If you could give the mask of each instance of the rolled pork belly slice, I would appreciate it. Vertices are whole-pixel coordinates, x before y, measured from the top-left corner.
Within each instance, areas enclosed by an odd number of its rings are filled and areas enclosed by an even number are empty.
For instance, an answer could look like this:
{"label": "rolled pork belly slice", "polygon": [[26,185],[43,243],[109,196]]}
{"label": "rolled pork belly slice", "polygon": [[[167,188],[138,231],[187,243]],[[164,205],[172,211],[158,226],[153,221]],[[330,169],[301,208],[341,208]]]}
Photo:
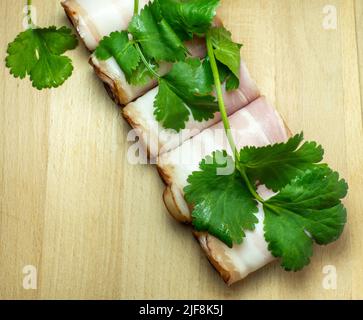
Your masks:
{"label": "rolled pork belly slice", "polygon": [[[209,260],[227,284],[231,285],[243,279],[252,273],[260,269],[274,260],[274,258],[268,250],[268,245],[264,237],[264,212],[261,204],[258,204],[258,212],[256,215],[258,222],[253,231],[245,231],[246,236],[243,240],[243,243],[239,245],[234,245],[231,249],[221,241],[215,237],[205,232],[194,232],[194,235],[199,242]],[[260,186],[257,191],[262,198],[266,200],[275,194],[263,186]]]}
{"label": "rolled pork belly slice", "polygon": [[[76,29],[85,46],[91,51],[94,51],[103,37],[115,31],[126,30],[133,15],[134,0],[64,0],[61,3],[67,15]],[[104,61],[98,60],[93,54],[89,61],[96,73],[104,83],[106,89],[110,96],[117,104],[124,105],[140,96],[155,86],[157,82],[153,81],[144,86],[132,86],[127,83],[124,73],[113,58]],[[150,0],[142,0],[138,3],[140,8],[144,7]],[[161,67],[161,72],[166,72],[169,66],[166,64]]]}
{"label": "rolled pork belly slice", "polygon": [[[90,58],[89,63],[93,66],[96,73],[104,83],[107,90],[112,99],[119,105],[125,105],[130,102],[141,96],[157,85],[156,80],[152,80],[144,86],[133,86],[128,83],[122,70],[114,58],[111,58],[103,61],[98,59],[95,54],[92,54]],[[186,42],[186,46],[191,56],[202,58],[204,57],[206,53],[205,40],[200,38],[196,38]],[[162,62],[159,68],[158,73],[162,75],[166,74],[173,64]]]}
{"label": "rolled pork belly slice", "polygon": [[[160,156],[157,164],[158,170],[166,185],[163,197],[167,209],[174,218],[183,223],[191,223],[191,205],[185,201],[183,189],[187,184],[187,178],[193,172],[199,170],[199,164],[202,159],[218,150],[226,150],[231,155],[231,151],[224,133],[223,125],[221,122],[204,131],[187,141],[177,148]],[[260,205],[257,216],[259,221],[254,231],[246,231],[246,237],[241,245],[234,245],[232,249],[216,238],[206,233],[194,233],[210,261],[219,272],[225,281],[230,285],[244,278],[249,274],[261,268],[273,260],[264,237],[263,228],[264,212]],[[263,146],[286,141],[291,134],[281,117],[276,110],[264,97],[260,97],[244,108],[229,116],[232,132],[238,149],[246,146]],[[259,194],[266,199],[272,196],[272,192],[261,185],[258,189]]]}
{"label": "rolled pork belly slice", "polygon": [[[85,46],[91,51],[95,50],[100,40],[114,31],[126,30],[133,15],[134,0],[63,0],[61,3],[67,15],[76,29]],[[148,0],[139,0],[139,7],[142,8],[150,1]]]}
{"label": "rolled pork belly slice", "polygon": [[[216,113],[214,118],[210,120],[201,122],[195,121],[191,114],[189,120],[186,124],[186,128],[182,130],[178,133],[174,130],[164,129],[160,123],[155,119],[154,112],[154,101],[159,89],[155,88],[135,101],[127,105],[122,111],[123,116],[136,131],[138,137],[145,148],[150,158],[154,158],[161,154],[173,149],[179,146],[186,140],[198,134],[203,130],[211,126],[220,121],[221,117],[219,112]],[[255,83],[251,78],[248,69],[242,60],[240,72],[240,85],[238,89],[230,92],[224,91],[223,95],[228,115],[230,115],[258,98],[260,93]]]}

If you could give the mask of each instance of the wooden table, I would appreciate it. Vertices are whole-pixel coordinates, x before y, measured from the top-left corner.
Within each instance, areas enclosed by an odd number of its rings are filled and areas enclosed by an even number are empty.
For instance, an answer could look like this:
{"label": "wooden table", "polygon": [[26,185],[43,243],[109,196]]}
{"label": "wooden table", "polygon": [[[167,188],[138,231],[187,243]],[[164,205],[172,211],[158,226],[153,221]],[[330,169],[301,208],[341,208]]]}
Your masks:
{"label": "wooden table", "polygon": [[[191,228],[180,225],[168,216],[161,199],[163,185],[154,167],[129,165],[126,156],[128,144],[126,137],[129,127],[121,118],[120,111],[109,98],[87,62],[88,52],[81,46],[70,54],[75,66],[73,77],[60,89],[40,92],[32,88],[28,80],[15,80],[3,66],[1,76],[0,151],[0,298],[40,298],[182,298],[250,299],[255,298],[299,299],[312,298],[363,298],[363,166],[362,106],[363,60],[363,0],[332,0],[328,3],[337,7],[337,30],[323,29],[325,0],[223,0],[221,13],[227,26],[233,31],[234,39],[244,43],[242,54],[263,93],[276,105],[294,132],[304,130],[306,138],[317,140],[325,146],[327,162],[348,180],[350,187],[349,197],[345,201],[349,215],[349,222],[341,239],[328,247],[316,247],[311,265],[299,273],[286,273],[275,262],[229,289],[209,264],[191,234]],[[2,0],[0,4],[1,44],[1,62],[5,57],[5,46],[22,29],[23,1]],[[39,25],[68,24],[58,1],[35,1]],[[23,289],[23,268],[26,264],[37,267],[37,290]],[[338,277],[336,290],[323,289],[323,268],[327,265],[335,265]]]}

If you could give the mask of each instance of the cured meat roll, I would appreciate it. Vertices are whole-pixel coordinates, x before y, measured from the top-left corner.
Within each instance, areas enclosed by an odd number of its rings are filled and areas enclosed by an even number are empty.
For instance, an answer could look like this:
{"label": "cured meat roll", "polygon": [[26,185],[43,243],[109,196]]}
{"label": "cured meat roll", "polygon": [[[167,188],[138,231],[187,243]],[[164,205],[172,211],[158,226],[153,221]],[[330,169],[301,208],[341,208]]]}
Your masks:
{"label": "cured meat roll", "polygon": [[[255,271],[263,267],[274,260],[274,258],[269,251],[267,242],[265,241],[263,228],[264,214],[261,203],[258,206],[258,212],[256,215],[259,221],[254,231],[245,231],[246,235],[241,245],[234,245],[232,249],[225,245],[223,242],[207,233],[194,233],[196,238],[212,264],[220,274],[225,282],[230,285],[243,279]],[[273,193],[262,186],[258,190],[259,195],[264,199],[267,199],[273,195]]]}
{"label": "cured meat roll", "polygon": [[[111,32],[123,30],[127,29],[129,23],[133,15],[134,0],[65,0],[61,2],[67,15],[76,29],[85,46],[91,51],[95,50],[103,36],[108,36]],[[156,83],[152,82],[145,86],[132,86],[127,83],[124,73],[113,58],[103,61],[98,60],[94,54],[90,59],[90,64],[94,67],[95,71],[104,83],[107,90],[114,101],[119,104],[124,105],[145,93],[150,89],[155,87]],[[140,9],[147,4],[150,0],[141,0],[139,3]],[[166,65],[161,68],[166,70]]]}
{"label": "cured meat roll", "polygon": [[[202,159],[218,150],[226,150],[231,153],[229,145],[224,133],[223,124],[219,123],[189,140],[174,150],[160,156],[158,160],[158,171],[167,185],[164,194],[164,202],[170,214],[180,222],[191,223],[191,206],[185,201],[183,189],[187,184],[187,177],[193,172],[199,170],[199,164]],[[254,231],[247,231],[243,243],[230,248],[214,237],[206,233],[199,233],[195,234],[207,256],[226,282],[230,284],[240,280],[273,260],[267,248],[263,233],[263,224],[264,214],[260,205],[258,216],[259,222]],[[267,102],[263,96],[229,117],[233,135],[238,149],[247,146],[254,146],[258,147],[287,141],[290,133],[284,122],[273,106]],[[263,198],[267,198],[273,195],[272,192],[261,186],[258,191]]]}
{"label": "cured meat roll", "polygon": [[[198,122],[193,119],[191,114],[190,119],[186,124],[186,128],[179,133],[172,130],[164,129],[160,123],[155,118],[153,113],[154,109],[153,104],[159,88],[155,88],[134,102],[127,105],[123,110],[123,116],[133,128],[137,130],[139,137],[151,158],[175,148],[181,144],[186,140],[196,135],[205,129],[220,121],[220,114],[216,113],[214,118],[208,121]],[[255,83],[251,78],[248,69],[242,60],[240,71],[240,85],[238,89],[230,92],[224,91],[224,99],[228,114],[230,115],[253,101],[259,97],[260,93]]]}
{"label": "cured meat roll", "polygon": [[[134,0],[63,0],[62,5],[67,15],[76,29],[79,35],[87,48],[91,51],[95,50],[100,40],[114,31],[126,30],[133,15]],[[139,6],[140,8],[144,7],[150,0],[139,0]]]}
{"label": "cured meat roll", "polygon": [[[117,103],[121,105],[125,105],[130,102],[141,96],[158,84],[154,79],[144,86],[133,86],[128,83],[123,72],[114,58],[103,61],[98,59],[95,54],[92,54],[89,61],[92,66],[93,66],[96,73],[105,84],[112,99]],[[205,43],[204,39],[196,38],[194,40],[186,42],[186,46],[191,56],[203,58],[206,52]],[[166,74],[170,70],[171,64],[163,62],[160,65],[158,72],[162,75]]]}

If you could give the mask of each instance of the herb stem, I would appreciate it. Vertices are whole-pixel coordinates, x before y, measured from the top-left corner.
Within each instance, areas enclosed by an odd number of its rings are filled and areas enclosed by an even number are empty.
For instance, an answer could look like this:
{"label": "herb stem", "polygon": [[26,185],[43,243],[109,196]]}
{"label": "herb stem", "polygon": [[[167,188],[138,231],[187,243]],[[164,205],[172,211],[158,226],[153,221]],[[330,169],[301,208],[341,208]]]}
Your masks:
{"label": "herb stem", "polygon": [[[162,78],[161,77],[152,67],[145,57],[140,47],[139,42],[138,44],[135,40],[135,46],[140,56],[142,61],[150,73],[158,79]],[[134,9],[133,11],[134,15],[137,15],[139,11],[139,0],[134,0]]]}
{"label": "herb stem", "polygon": [[220,112],[226,133],[228,141],[233,152],[235,158],[236,168],[240,173],[246,184],[250,192],[259,202],[264,203],[264,201],[261,196],[257,193],[255,189],[251,183],[246,173],[244,168],[239,164],[239,157],[233,137],[225,106],[220,78],[216,60],[215,57],[212,43],[209,35],[206,36],[207,49],[215,84],[217,95]]}
{"label": "herb stem", "polygon": [[32,14],[31,8],[32,6],[32,0],[27,0],[27,14],[28,26],[30,29],[33,25],[32,16],[31,18]]}
{"label": "herb stem", "polygon": [[281,210],[278,209],[280,208],[267,202],[264,202],[264,205],[270,208],[270,210],[272,210],[275,214],[280,215]]}
{"label": "herb stem", "polygon": [[250,192],[255,198],[257,200],[262,203],[265,203],[264,199],[259,195],[251,183],[246,173],[245,169],[238,164],[237,163],[237,168],[245,182]]}
{"label": "herb stem", "polygon": [[214,54],[213,46],[209,35],[207,33],[206,39],[207,49],[213,75],[216,89],[219,107],[220,112],[227,138],[233,153],[238,161],[239,155],[238,157],[236,146],[232,134],[227,114],[223,97],[222,88],[219,73],[216,60]]}
{"label": "herb stem", "polygon": [[142,61],[150,73],[154,75],[157,79],[160,79],[161,77],[152,67],[145,57],[140,47],[139,43],[135,42],[135,46],[140,56]]}
{"label": "herb stem", "polygon": [[139,10],[139,0],[134,0],[134,12],[133,10],[134,15],[137,15]]}

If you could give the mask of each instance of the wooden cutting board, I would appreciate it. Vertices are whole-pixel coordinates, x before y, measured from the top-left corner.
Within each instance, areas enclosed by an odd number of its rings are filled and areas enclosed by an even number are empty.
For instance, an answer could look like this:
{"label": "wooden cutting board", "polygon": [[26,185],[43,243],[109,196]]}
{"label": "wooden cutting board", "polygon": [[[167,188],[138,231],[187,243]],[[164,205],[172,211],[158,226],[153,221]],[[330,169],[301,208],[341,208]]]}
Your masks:
{"label": "wooden cutting board", "polygon": [[[348,180],[350,187],[349,197],[345,201],[349,215],[349,222],[341,239],[328,247],[316,247],[311,265],[299,273],[286,273],[275,262],[229,289],[209,264],[191,234],[191,228],[180,225],[168,216],[161,199],[163,185],[153,167],[129,165],[126,158],[128,125],[121,119],[119,108],[114,105],[87,63],[88,52],[81,46],[70,54],[75,64],[74,76],[59,89],[39,92],[31,87],[30,82],[13,79],[2,63],[1,82],[0,133],[0,298],[152,298],[230,299],[275,298],[279,299],[338,298],[363,298],[363,183],[362,89],[363,77],[363,0],[332,0],[328,2],[337,9],[337,30],[327,30],[323,28],[325,0],[225,0],[220,13],[236,39],[244,44],[242,54],[263,93],[275,104],[294,133],[304,130],[306,138],[320,141],[326,149],[326,160]],[[5,57],[6,44],[22,29],[23,1],[2,0],[0,4],[1,44],[1,62]],[[58,1],[35,1],[39,25],[68,24]],[[23,267],[31,264],[37,269],[37,289],[23,289]],[[337,273],[337,289],[324,289],[324,266],[334,265]]]}

